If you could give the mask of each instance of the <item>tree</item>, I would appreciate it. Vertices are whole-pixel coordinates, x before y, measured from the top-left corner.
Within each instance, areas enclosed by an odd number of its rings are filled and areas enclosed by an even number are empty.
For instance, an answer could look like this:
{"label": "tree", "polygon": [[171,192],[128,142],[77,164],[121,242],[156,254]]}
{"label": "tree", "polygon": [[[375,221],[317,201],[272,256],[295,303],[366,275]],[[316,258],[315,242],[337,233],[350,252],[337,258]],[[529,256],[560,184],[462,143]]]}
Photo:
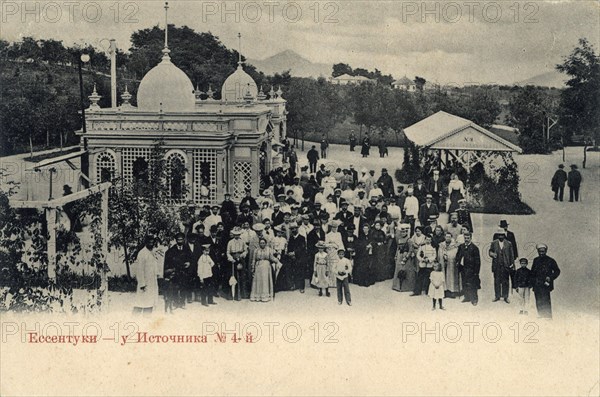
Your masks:
{"label": "tree", "polygon": [[518,94],[511,98],[509,105],[510,112],[512,116],[511,125],[519,129],[519,144],[525,153],[548,153],[548,145],[544,136],[544,128],[546,121],[546,113],[552,113],[552,104],[549,100],[548,96],[544,94],[544,89],[537,88],[532,86],[526,86]]}
{"label": "tree", "polygon": [[556,66],[557,70],[569,76],[569,80],[566,82],[567,88],[562,91],[559,110],[559,122],[569,136],[573,134],[583,135],[593,141],[596,148],[600,137],[600,94],[600,58],[586,38],[579,39],[579,45],[565,58],[563,63]]}
{"label": "tree", "polygon": [[[164,244],[168,244],[177,232],[179,232],[180,220],[179,214],[171,204],[169,195],[170,189],[166,162],[164,158],[165,152],[163,141],[157,141],[153,146],[148,162],[147,178],[127,180],[120,178],[114,181],[110,192],[109,207],[110,247],[123,250],[126,269],[128,277],[132,277],[130,268],[143,242],[144,236],[151,231],[156,234],[159,240]],[[189,186],[182,186],[181,194],[185,197]]]}
{"label": "tree", "polygon": [[421,91],[423,90],[424,86],[426,83],[426,79],[422,77],[418,76],[415,76],[415,80],[416,88]]}
{"label": "tree", "polygon": [[338,63],[333,65],[333,68],[332,77],[337,77],[346,74],[350,75],[354,75],[353,69],[348,64],[342,63]]}

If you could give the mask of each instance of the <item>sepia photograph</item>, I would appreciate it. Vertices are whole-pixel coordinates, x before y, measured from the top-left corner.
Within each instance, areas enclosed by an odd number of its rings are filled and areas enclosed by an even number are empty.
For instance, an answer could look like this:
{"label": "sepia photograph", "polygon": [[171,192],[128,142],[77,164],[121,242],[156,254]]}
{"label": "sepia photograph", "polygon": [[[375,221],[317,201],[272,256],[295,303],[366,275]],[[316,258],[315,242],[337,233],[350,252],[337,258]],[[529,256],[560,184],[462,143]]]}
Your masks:
{"label": "sepia photograph", "polygon": [[600,396],[600,4],[595,0],[466,1],[358,0],[169,0],[0,1],[0,396]]}

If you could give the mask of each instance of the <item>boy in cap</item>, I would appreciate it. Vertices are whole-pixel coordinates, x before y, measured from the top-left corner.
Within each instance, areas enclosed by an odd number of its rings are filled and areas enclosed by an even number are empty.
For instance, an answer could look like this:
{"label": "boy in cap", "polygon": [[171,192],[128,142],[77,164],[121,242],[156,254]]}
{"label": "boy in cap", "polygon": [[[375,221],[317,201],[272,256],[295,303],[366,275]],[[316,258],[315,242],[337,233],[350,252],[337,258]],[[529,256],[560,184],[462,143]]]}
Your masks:
{"label": "boy in cap", "polygon": [[341,248],[337,250],[338,257],[338,261],[334,263],[333,270],[336,280],[338,303],[340,306],[343,302],[343,298],[345,297],[346,303],[351,307],[351,296],[349,286],[349,277],[352,272],[352,263],[349,259],[345,257],[345,250]]}
{"label": "boy in cap", "polygon": [[215,264],[210,255],[210,244],[202,244],[203,251],[198,260],[197,273],[200,285],[200,292],[201,304],[204,306],[212,305],[216,304],[213,299],[214,295],[213,270]]}
{"label": "boy in cap", "polygon": [[531,271],[527,268],[528,263],[528,259],[524,257],[519,259],[520,267],[515,274],[515,283],[516,291],[519,295],[521,300],[520,305],[521,309],[519,313],[520,314],[528,315],[528,311],[530,295],[531,283]]}

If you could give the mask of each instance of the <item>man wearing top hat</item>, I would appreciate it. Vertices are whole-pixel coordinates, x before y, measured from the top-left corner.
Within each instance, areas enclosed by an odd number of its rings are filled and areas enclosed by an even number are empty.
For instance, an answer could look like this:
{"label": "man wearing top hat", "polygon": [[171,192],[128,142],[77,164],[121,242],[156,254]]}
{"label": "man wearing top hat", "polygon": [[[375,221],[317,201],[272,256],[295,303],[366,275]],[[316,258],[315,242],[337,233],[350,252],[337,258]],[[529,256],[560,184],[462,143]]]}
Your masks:
{"label": "man wearing top hat", "polygon": [[567,182],[569,189],[569,201],[571,202],[575,201],[579,201],[579,191],[582,180],[582,177],[580,173],[577,169],[577,165],[573,164],[570,166],[571,170],[568,174],[567,178]]}
{"label": "man wearing top hat", "polygon": [[565,184],[567,181],[567,174],[564,170],[564,165],[560,164],[557,169],[552,178],[551,183],[551,187],[554,194],[554,200],[556,201],[560,200],[561,202],[563,201]]}
{"label": "man wearing top hat", "polygon": [[422,226],[426,227],[429,223],[432,216],[435,216],[436,220],[439,216],[439,210],[436,204],[433,203],[433,198],[432,194],[427,194],[426,197],[425,203],[420,206],[419,213],[419,220]]}
{"label": "man wearing top hat", "polygon": [[538,252],[538,257],[534,258],[530,274],[535,297],[538,315],[543,318],[552,318],[552,311],[550,294],[554,287],[554,281],[560,274],[560,270],[555,260],[547,255],[547,245],[539,243],[536,247]]}
{"label": "man wearing top hat", "polygon": [[489,254],[492,259],[492,270],[494,277],[494,283],[495,297],[494,302],[498,301],[502,298],[507,303],[509,303],[509,278],[514,273],[515,269],[514,263],[515,257],[512,245],[506,238],[504,230],[500,227],[496,233],[497,238],[492,242],[489,250]]}

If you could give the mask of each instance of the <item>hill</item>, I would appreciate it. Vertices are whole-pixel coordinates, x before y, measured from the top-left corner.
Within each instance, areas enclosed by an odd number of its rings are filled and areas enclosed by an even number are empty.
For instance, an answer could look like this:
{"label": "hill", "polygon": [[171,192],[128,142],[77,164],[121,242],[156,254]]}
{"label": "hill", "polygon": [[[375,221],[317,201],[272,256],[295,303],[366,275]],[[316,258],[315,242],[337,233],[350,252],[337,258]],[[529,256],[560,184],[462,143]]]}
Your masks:
{"label": "hill", "polygon": [[525,86],[529,85],[546,87],[557,88],[564,88],[565,84],[566,76],[558,71],[550,71],[532,77],[528,79],[515,83],[516,85],[521,86]]}
{"label": "hill", "polygon": [[326,77],[331,76],[332,69],[332,65],[320,63],[314,63],[291,50],[287,50],[262,60],[256,60],[248,59],[247,62],[266,75],[272,75],[276,73],[281,73],[290,69],[290,74],[295,77],[310,77],[317,78],[321,76]]}

